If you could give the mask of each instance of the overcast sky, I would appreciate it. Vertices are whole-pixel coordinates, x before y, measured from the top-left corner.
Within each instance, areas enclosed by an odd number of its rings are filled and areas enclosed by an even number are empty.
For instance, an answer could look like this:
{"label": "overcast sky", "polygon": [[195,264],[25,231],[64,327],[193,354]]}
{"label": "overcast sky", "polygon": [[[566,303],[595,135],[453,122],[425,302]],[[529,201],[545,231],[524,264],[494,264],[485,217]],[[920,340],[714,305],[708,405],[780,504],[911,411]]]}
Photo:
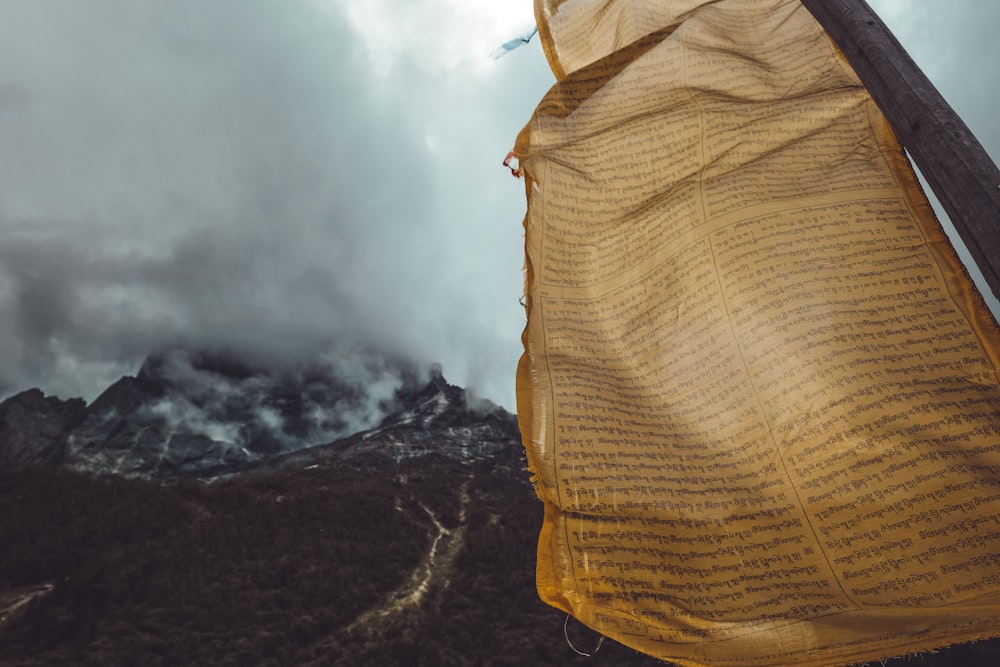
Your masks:
{"label": "overcast sky", "polygon": [[[448,379],[514,410],[514,371],[520,351],[524,191],[499,164],[553,79],[536,40],[496,61],[488,56],[502,43],[534,26],[530,0],[0,0],[0,398],[35,385],[61,397],[82,396],[89,400],[122,374],[134,374],[146,354],[169,345],[231,345],[274,354],[309,355],[353,339],[427,363],[440,362]],[[1000,130],[996,122],[1000,80],[1000,2],[988,0],[870,0],[995,158],[1000,155]]]}

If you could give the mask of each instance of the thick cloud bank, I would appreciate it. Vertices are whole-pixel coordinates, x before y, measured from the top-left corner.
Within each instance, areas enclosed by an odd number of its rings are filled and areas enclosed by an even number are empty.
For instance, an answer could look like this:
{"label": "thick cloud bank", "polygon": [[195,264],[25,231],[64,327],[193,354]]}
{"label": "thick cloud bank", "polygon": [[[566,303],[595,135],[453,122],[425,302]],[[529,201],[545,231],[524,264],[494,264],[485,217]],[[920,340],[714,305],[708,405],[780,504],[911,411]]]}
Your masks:
{"label": "thick cloud bank", "polygon": [[[449,379],[513,410],[513,385],[521,328],[523,186],[500,168],[501,160],[552,80],[537,39],[496,61],[488,57],[498,46],[532,28],[531,0],[3,0],[0,4],[0,389],[0,398],[35,385],[52,395],[93,397],[120,376],[136,373],[146,355],[162,349],[228,347],[267,357],[303,359],[357,343],[422,365],[440,361]],[[1000,155],[1000,131],[995,121],[1000,78],[1000,42],[992,35],[1000,20],[1000,3],[971,0],[871,0],[873,5],[993,154]]]}
{"label": "thick cloud bank", "polygon": [[[500,37],[489,31],[475,50],[457,38],[451,2],[342,2],[251,0],[99,0],[70,4],[48,0],[6,0],[0,7],[0,341],[6,356],[0,368],[0,395],[37,385],[49,392],[88,398],[122,374],[135,372],[146,354],[168,346],[225,345],[269,355],[323,354],[353,341],[422,363],[441,362],[453,380],[509,405],[524,313],[520,308],[522,192],[499,165],[534,100],[550,84],[542,71],[527,75],[515,57],[539,57],[526,49],[498,64],[488,58]],[[507,99],[514,88],[524,97],[513,108]]]}

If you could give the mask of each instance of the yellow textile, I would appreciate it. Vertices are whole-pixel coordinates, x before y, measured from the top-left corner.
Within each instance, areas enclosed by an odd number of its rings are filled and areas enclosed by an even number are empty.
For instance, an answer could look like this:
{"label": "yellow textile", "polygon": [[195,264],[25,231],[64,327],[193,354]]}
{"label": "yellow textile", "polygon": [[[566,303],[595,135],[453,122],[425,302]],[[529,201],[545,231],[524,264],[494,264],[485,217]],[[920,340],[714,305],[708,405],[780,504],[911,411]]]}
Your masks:
{"label": "yellow textile", "polygon": [[526,451],[545,513],[538,549],[538,588],[543,599],[617,641],[682,665],[839,665],[1000,634],[1000,333],[935,219],[894,136],[866,91],[821,28],[797,0],[535,0],[540,36],[557,79],[515,144],[527,189],[525,353],[518,368],[518,410]]}

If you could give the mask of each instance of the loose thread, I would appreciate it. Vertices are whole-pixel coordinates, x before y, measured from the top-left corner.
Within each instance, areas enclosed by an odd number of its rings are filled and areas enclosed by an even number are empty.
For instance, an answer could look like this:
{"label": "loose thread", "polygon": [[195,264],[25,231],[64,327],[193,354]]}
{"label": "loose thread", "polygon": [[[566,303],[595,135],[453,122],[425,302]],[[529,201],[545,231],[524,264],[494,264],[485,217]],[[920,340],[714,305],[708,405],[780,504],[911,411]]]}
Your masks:
{"label": "loose thread", "polygon": [[570,615],[568,613],[564,622],[564,637],[569,647],[576,653],[581,656],[590,658],[591,657],[598,652],[602,645],[605,637],[601,636],[596,646],[591,653],[582,652],[573,645],[568,635],[568,623],[570,619]]}

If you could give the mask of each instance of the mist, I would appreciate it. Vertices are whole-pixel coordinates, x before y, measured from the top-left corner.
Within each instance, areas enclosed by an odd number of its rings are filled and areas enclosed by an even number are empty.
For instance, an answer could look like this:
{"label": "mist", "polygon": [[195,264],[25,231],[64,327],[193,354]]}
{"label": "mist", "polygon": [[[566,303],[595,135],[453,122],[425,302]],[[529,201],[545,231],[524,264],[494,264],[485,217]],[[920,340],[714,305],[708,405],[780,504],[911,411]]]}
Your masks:
{"label": "mist", "polygon": [[[201,350],[224,346],[256,358],[300,361],[355,348],[409,360],[421,368],[440,362],[449,381],[513,410],[515,365],[521,353],[524,190],[499,164],[553,80],[537,39],[495,61],[489,54],[534,25],[530,0],[91,0],[4,0],[0,5],[0,350],[0,399],[27,388],[90,401],[120,376],[137,373],[147,355],[171,349]],[[871,0],[872,5],[993,156],[1000,155],[1000,131],[995,122],[1000,84],[1000,44],[992,33],[1000,18],[1000,4],[965,0]]]}
{"label": "mist", "polygon": [[[166,348],[227,346],[267,358],[320,356],[361,343],[368,349],[444,366],[449,378],[510,407],[523,313],[520,306],[523,193],[499,165],[531,103],[510,113],[510,90],[529,100],[550,84],[543,76],[526,77],[512,53],[502,64],[491,60],[493,32],[480,46],[482,53],[436,53],[435,18],[443,18],[450,2],[421,2],[427,33],[423,39],[394,34],[400,26],[363,13],[358,3],[266,0],[178,1],[99,0],[66,4],[44,0],[11,0],[0,8],[0,339],[8,360],[0,371],[0,394],[40,385],[48,393],[91,399],[118,376],[136,372],[146,355]],[[404,3],[380,3],[377,8],[405,19]]]}

